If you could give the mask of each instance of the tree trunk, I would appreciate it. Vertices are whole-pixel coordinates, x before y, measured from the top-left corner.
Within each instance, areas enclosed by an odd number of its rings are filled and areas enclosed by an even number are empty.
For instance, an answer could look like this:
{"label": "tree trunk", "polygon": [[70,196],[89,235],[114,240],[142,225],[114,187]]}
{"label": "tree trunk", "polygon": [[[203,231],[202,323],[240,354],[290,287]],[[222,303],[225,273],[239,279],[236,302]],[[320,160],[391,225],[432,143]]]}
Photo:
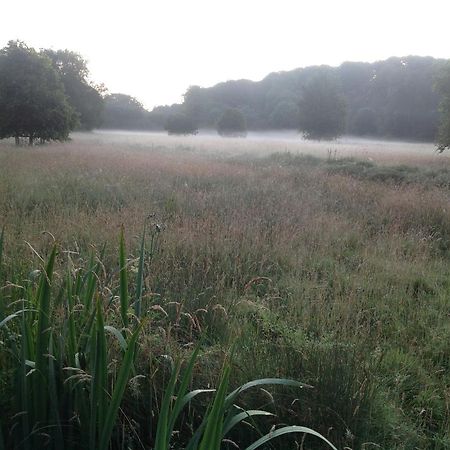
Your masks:
{"label": "tree trunk", "polygon": [[17,136],[15,136],[15,145],[18,146],[20,145],[20,138]]}
{"label": "tree trunk", "polygon": [[29,136],[29,146],[33,146],[34,140],[33,136]]}

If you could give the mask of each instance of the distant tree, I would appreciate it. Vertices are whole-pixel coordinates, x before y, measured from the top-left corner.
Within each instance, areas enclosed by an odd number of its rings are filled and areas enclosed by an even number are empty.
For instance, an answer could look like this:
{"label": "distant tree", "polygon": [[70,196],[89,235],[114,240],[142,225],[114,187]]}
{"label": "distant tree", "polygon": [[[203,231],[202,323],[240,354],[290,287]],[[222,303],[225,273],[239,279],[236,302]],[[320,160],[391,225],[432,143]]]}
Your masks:
{"label": "distant tree", "polygon": [[438,131],[437,145],[438,151],[442,152],[445,150],[450,148],[450,62],[448,62],[440,71],[437,77],[435,85],[436,91],[441,95],[440,106],[440,115],[441,113],[440,123]]}
{"label": "distant tree", "polygon": [[61,81],[63,82],[66,94],[72,107],[78,112],[80,121],[80,127],[89,130],[100,126],[102,119],[102,114],[104,103],[102,95],[104,91],[103,86],[95,86],[88,80],[89,74],[86,61],[77,53],[67,50],[55,50],[46,49],[41,51],[52,60],[53,65],[60,75]]}
{"label": "distant tree", "polygon": [[188,115],[184,113],[176,113],[169,116],[165,127],[169,135],[174,134],[186,135],[191,134],[198,134],[198,127],[194,120]]}
{"label": "distant tree", "polygon": [[66,140],[71,130],[78,125],[78,121],[76,113],[69,103],[64,91],[64,87],[57,72],[54,68],[50,59],[44,55],[39,54],[33,49],[26,46],[22,41],[10,41],[6,47],[0,50],[0,138],[15,137],[17,144],[21,137],[27,137],[31,146],[36,138],[43,141],[58,140]]}
{"label": "distant tree", "polygon": [[171,105],[157,106],[147,113],[147,122],[150,129],[157,130],[165,130],[168,120],[171,115],[179,113],[183,111],[182,105],[178,104]]}
{"label": "distant tree", "polygon": [[277,104],[275,108],[270,115],[270,122],[271,126],[275,128],[286,129],[294,129],[298,127],[299,113],[299,109],[297,105],[294,101],[290,100],[282,100]]}
{"label": "distant tree", "polygon": [[330,74],[326,73],[319,73],[313,77],[304,88],[302,97],[299,103],[299,127],[306,139],[334,139],[342,134],[345,130],[345,115],[346,111],[344,98],[340,93],[336,82]]}
{"label": "distant tree", "polygon": [[246,120],[242,112],[234,108],[230,108],[225,110],[220,118],[217,123],[217,129],[218,133],[222,136],[239,136],[244,137],[247,133],[247,129]]}
{"label": "distant tree", "polygon": [[376,112],[371,108],[367,107],[363,107],[358,110],[355,117],[352,125],[351,132],[357,135],[376,135],[378,131],[377,118]]}
{"label": "distant tree", "polygon": [[102,127],[113,129],[145,129],[145,118],[147,112],[141,103],[135,98],[126,94],[114,93],[105,97]]}

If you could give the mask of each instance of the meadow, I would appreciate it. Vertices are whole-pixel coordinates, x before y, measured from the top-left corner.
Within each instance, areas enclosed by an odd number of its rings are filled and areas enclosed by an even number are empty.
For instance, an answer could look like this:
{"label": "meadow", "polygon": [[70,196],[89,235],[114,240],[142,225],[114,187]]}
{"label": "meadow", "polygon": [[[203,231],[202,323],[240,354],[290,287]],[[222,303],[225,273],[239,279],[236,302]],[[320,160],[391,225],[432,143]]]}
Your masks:
{"label": "meadow", "polygon": [[[339,449],[442,450],[450,448],[450,156],[435,153],[431,144],[352,140],[312,143],[281,136],[251,136],[247,139],[219,139],[210,135],[178,138],[146,133],[74,133],[72,142],[27,148],[0,142],[0,226],[4,231],[0,255],[0,427],[4,448],[158,448],[157,422],[165,412],[164,394],[170,381],[170,364],[190,367],[189,391],[222,386],[226,375],[230,390],[253,379],[275,378],[295,380],[313,387],[257,386],[235,401],[240,407],[271,412],[272,416],[249,418],[232,429],[220,448],[245,448],[268,430],[297,424],[318,431]],[[174,426],[172,448],[185,448],[194,430],[200,425],[212,396],[206,393],[194,397]],[[301,435],[284,436],[260,448],[329,449],[316,437]],[[96,427],[112,418],[102,411],[114,403],[116,386],[123,390],[108,436]],[[109,393],[93,406],[93,391]],[[128,357],[129,373],[122,370]],[[45,371],[44,381],[36,376]]]}

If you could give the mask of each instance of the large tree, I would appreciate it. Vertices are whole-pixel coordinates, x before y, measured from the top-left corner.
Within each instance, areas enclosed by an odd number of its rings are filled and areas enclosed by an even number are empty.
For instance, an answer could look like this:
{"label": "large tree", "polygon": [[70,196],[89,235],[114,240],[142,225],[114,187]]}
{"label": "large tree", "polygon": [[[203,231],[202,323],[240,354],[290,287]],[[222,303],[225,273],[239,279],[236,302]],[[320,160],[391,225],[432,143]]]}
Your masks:
{"label": "large tree", "polygon": [[31,145],[36,138],[45,141],[67,139],[71,130],[78,124],[77,115],[69,103],[58,73],[54,68],[50,59],[19,41],[10,41],[6,47],[0,50],[0,138],[14,137],[17,143],[21,137],[27,137]]}
{"label": "large tree", "polygon": [[303,133],[304,137],[308,139],[334,139],[342,134],[345,130],[345,115],[346,111],[344,98],[340,93],[337,84],[332,74],[326,72],[315,74],[313,78],[307,83],[303,90],[303,94],[299,104],[299,128]]}
{"label": "large tree", "polygon": [[135,98],[125,94],[117,93],[113,93],[105,97],[105,103],[102,126],[106,128],[119,129],[145,129],[146,127],[145,121],[147,112],[141,103]]}
{"label": "large tree", "polygon": [[446,149],[450,149],[450,61],[441,70],[437,77],[435,86],[437,91],[441,95],[440,108],[441,118],[438,133],[437,146],[439,151],[442,152]]}
{"label": "large tree", "polygon": [[222,136],[234,136],[245,137],[247,133],[247,129],[246,120],[242,112],[235,108],[230,108],[224,111],[217,124],[217,129],[218,133]]}
{"label": "large tree", "polygon": [[187,135],[191,134],[194,135],[198,133],[198,127],[193,119],[188,115],[184,113],[176,113],[169,116],[165,127],[169,135],[177,134],[180,135]]}
{"label": "large tree", "polygon": [[102,119],[103,103],[104,103],[102,95],[104,89],[100,86],[93,85],[89,80],[89,71],[87,67],[87,62],[77,53],[67,50],[55,50],[46,49],[41,51],[51,59],[54,67],[59,73],[70,103],[79,115],[80,123],[81,128],[89,130],[100,126]]}

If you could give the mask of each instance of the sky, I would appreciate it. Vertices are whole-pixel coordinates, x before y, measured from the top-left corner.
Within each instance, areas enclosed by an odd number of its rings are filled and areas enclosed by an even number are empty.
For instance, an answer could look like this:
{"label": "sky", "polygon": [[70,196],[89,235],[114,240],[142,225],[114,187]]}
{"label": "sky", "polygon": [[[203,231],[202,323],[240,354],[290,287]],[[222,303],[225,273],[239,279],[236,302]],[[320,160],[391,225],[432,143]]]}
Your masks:
{"label": "sky", "polygon": [[270,73],[319,64],[338,65],[345,61],[375,61],[394,56],[418,55],[450,58],[448,32],[449,0],[307,0],[93,0],[0,0],[0,47],[5,46],[10,39],[19,39],[36,48],[68,49],[80,53],[88,62],[92,80],[97,83],[104,83],[110,92],[120,92],[134,96],[149,109],[157,105],[181,102],[183,94],[191,84],[206,87],[231,79],[243,79],[260,80]]}

